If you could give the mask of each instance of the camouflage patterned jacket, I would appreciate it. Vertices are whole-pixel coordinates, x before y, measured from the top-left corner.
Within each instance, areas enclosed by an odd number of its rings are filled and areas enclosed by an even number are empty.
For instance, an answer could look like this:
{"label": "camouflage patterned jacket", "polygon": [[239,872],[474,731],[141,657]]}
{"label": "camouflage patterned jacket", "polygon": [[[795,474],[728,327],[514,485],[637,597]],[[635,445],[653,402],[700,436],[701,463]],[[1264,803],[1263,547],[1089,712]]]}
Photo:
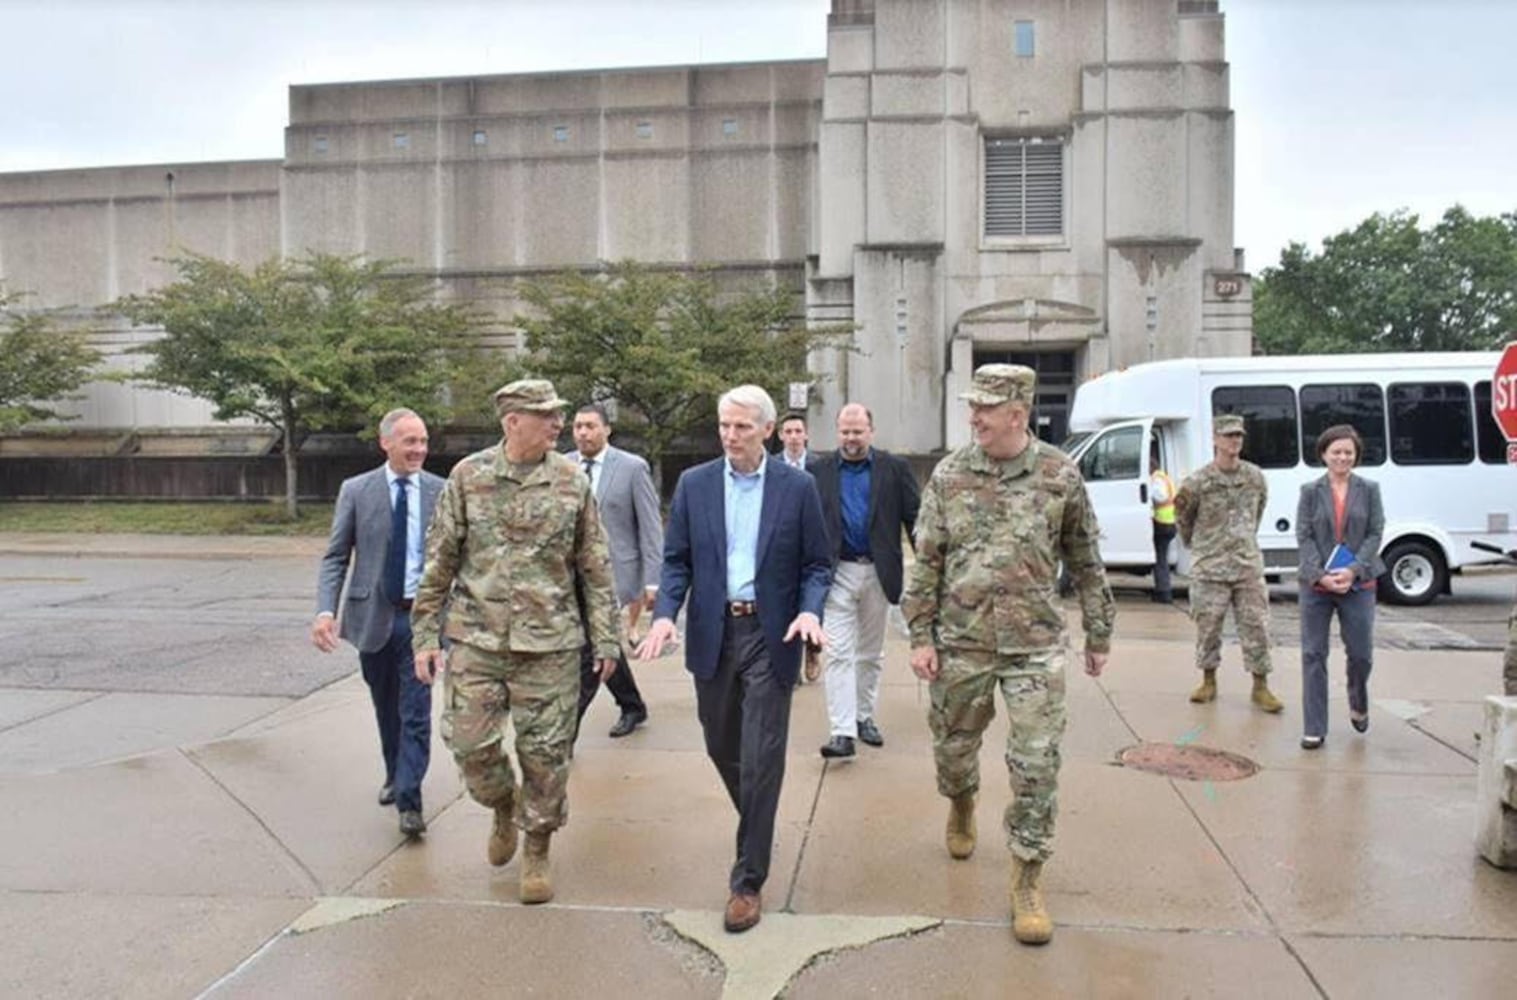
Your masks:
{"label": "camouflage patterned jacket", "polygon": [[932,646],[1015,654],[1061,647],[1065,641],[1064,617],[1055,594],[1061,558],[1080,593],[1087,650],[1109,652],[1115,609],[1098,548],[1098,526],[1082,480],[1072,461],[1052,446],[1036,441],[1020,457],[1003,462],[993,461],[974,443],[949,454],[938,464],[924,492],[916,526],[916,558],[901,604],[910,629],[912,647]]}
{"label": "camouflage patterned jacket", "polygon": [[[584,473],[560,454],[551,453],[522,480],[516,477],[501,444],[466,457],[453,468],[439,500],[427,536],[425,566],[413,607],[413,646],[418,652],[438,648],[440,613],[447,603],[446,634],[449,638],[488,651],[548,652],[577,648],[586,641],[586,623],[598,657],[615,657],[619,651],[611,566],[605,534]],[[582,580],[585,610],[582,616],[576,594],[577,582]]]}
{"label": "camouflage patterned jacket", "polygon": [[1238,469],[1229,473],[1210,463],[1187,478],[1182,484],[1175,499],[1179,538],[1191,549],[1192,562],[1191,577],[1198,580],[1229,581],[1249,578],[1263,573],[1263,562],[1257,539],[1257,531],[1267,503],[1267,485],[1260,468],[1244,460]]}

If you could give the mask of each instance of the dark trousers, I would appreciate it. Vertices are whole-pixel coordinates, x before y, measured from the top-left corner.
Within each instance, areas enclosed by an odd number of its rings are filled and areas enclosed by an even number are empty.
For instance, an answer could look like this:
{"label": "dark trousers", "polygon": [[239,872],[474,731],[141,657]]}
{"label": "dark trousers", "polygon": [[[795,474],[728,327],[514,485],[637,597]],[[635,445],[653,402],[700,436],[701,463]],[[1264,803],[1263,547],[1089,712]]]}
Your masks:
{"label": "dark trousers", "polygon": [[421,786],[429,764],[431,732],[431,687],[420,682],[415,676],[410,613],[397,610],[389,642],[373,653],[360,653],[361,670],[374,706],[385,769],[385,782],[393,786],[398,811],[421,810]]}
{"label": "dark trousers", "polygon": [[1154,584],[1153,595],[1155,600],[1167,600],[1172,599],[1171,571],[1169,561],[1169,548],[1178,531],[1174,525],[1153,522],[1153,542],[1155,554],[1155,563],[1153,572]]}
{"label": "dark trousers", "polygon": [[1327,664],[1331,618],[1337,613],[1347,659],[1347,690],[1350,710],[1360,715],[1368,711],[1367,681],[1372,669],[1373,629],[1376,605],[1375,590],[1355,590],[1343,595],[1319,592],[1308,586],[1300,591],[1300,621],[1302,649],[1304,734],[1308,736],[1325,736],[1328,722],[1328,683]]}
{"label": "dark trousers", "polygon": [[[605,684],[622,713],[646,715],[646,707],[624,653],[619,651],[617,668]],[[587,642],[580,649],[580,691],[578,701],[578,719],[582,720],[601,684],[597,670],[593,646]]]}
{"label": "dark trousers", "polygon": [[778,680],[772,672],[758,616],[727,619],[717,671],[710,680],[696,680],[697,707],[709,759],[713,762],[739,815],[736,843],[736,859],[728,882],[732,892],[758,892],[769,872],[777,807],[784,774],[790,708],[791,688]]}

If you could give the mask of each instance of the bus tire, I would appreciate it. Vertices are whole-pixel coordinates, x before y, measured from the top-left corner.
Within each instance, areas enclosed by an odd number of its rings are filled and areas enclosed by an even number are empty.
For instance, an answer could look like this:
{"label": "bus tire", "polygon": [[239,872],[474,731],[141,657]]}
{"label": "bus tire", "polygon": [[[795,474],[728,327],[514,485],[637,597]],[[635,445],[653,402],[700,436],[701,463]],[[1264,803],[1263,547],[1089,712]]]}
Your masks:
{"label": "bus tire", "polygon": [[1407,606],[1424,606],[1448,589],[1448,569],[1442,554],[1436,546],[1422,541],[1407,540],[1394,543],[1384,554],[1386,573],[1378,579],[1378,587],[1381,597],[1388,603]]}

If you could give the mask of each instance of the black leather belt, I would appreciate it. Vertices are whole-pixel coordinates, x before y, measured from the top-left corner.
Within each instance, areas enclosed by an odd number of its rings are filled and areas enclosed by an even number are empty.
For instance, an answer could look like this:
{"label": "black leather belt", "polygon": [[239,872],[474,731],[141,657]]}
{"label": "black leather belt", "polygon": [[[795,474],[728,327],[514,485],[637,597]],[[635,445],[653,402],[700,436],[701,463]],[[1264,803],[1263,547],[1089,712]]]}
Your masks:
{"label": "black leather belt", "polygon": [[411,598],[404,598],[394,604],[395,609],[399,611],[410,611],[413,607],[415,601]]}
{"label": "black leather belt", "polygon": [[756,601],[728,601],[726,607],[726,613],[728,617],[741,618],[756,615],[757,611]]}
{"label": "black leather belt", "polygon": [[849,555],[845,554],[840,557],[841,562],[845,562],[867,564],[872,564],[873,561],[871,555]]}

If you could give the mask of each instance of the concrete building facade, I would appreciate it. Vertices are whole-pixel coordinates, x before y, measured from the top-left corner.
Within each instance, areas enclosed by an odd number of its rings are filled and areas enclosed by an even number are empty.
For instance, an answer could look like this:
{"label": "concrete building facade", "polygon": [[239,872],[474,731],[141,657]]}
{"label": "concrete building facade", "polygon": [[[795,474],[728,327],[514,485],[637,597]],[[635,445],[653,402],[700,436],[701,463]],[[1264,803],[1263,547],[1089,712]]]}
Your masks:
{"label": "concrete building facade", "polygon": [[[882,441],[903,452],[928,453],[966,441],[966,411],[957,399],[976,364],[1002,359],[1032,364],[1044,375],[1038,413],[1044,436],[1058,440],[1077,381],[1113,367],[1161,357],[1248,353],[1251,346],[1249,283],[1232,244],[1233,137],[1222,13],[1206,0],[832,0],[825,60],[293,86],[283,160],[0,175],[0,288],[33,293],[32,306],[88,310],[166,280],[163,258],[188,249],[246,263],[313,250],[396,258],[439,280],[445,296],[479,302],[504,318],[497,343],[512,348],[513,280],[630,257],[659,266],[711,268],[723,282],[767,281],[793,289],[809,321],[855,324],[857,350],[816,355],[815,439],[828,444],[833,415],[845,399],[871,405]],[[80,427],[148,429],[206,424],[209,409],[192,399],[104,384],[80,404]],[[106,349],[119,352],[153,335],[118,324],[98,334]]]}

